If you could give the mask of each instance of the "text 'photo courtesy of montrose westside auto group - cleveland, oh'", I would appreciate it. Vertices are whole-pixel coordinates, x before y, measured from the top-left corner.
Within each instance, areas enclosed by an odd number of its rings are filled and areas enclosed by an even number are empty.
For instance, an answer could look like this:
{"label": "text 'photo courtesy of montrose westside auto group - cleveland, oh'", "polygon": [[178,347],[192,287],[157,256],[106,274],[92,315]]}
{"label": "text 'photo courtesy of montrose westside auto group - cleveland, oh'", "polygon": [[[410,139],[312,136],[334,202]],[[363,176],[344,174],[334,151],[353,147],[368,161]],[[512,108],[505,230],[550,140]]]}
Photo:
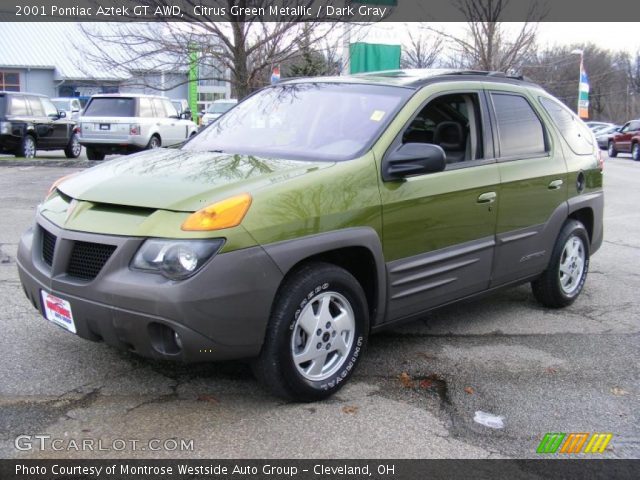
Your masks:
{"label": "text 'photo courtesy of montrose westside auto group - cleveland, oh'", "polygon": [[0,0],[0,471],[0,480],[375,479],[634,479],[640,477],[640,68],[640,3],[623,0],[291,0]]}

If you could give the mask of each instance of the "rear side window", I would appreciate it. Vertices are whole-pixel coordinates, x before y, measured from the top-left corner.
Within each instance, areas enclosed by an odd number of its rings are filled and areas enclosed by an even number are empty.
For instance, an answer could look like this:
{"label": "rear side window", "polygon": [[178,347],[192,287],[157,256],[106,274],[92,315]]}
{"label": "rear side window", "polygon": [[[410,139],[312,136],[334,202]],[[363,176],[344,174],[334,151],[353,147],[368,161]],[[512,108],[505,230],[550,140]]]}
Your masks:
{"label": "rear side window", "polygon": [[15,95],[11,97],[11,102],[10,113],[13,115],[28,115],[28,109],[27,105],[26,100],[23,96],[19,95]]}
{"label": "rear side window", "polygon": [[31,110],[31,114],[34,116],[38,116],[42,117],[45,116],[45,112],[43,107],[40,101],[39,97],[26,97],[28,103]]}
{"label": "rear side window", "polygon": [[640,122],[638,121],[631,121],[630,123],[629,130],[631,131],[635,131],[640,130]]}
{"label": "rear side window", "polygon": [[145,118],[154,117],[153,106],[152,108],[151,99],[142,97],[139,100],[139,116]]}
{"label": "rear side window", "polygon": [[540,96],[539,101],[550,117],[573,152],[578,155],[587,155],[592,153],[594,148],[593,144],[592,133],[588,127],[572,112],[565,106],[559,102],[550,98]]}
{"label": "rear side window", "polygon": [[91,99],[84,113],[85,116],[125,117],[135,117],[135,99],[131,98],[115,97],[111,98],[107,97],[97,97]]}
{"label": "rear side window", "polygon": [[498,130],[501,157],[524,156],[534,156],[544,154],[546,150],[546,146],[544,130],[540,120],[527,100],[521,95],[493,93],[491,95],[496,115]]}

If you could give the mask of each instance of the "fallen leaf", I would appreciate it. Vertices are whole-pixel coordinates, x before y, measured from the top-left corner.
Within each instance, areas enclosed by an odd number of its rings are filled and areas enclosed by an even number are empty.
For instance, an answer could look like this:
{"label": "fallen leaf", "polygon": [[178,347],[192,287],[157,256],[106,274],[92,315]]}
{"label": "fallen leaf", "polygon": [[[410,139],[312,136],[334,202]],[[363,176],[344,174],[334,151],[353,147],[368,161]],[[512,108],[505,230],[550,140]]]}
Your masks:
{"label": "fallen leaf", "polygon": [[419,352],[418,354],[417,352],[417,356],[430,360],[435,360],[437,357],[434,355],[427,353],[423,352]]}
{"label": "fallen leaf", "polygon": [[419,387],[423,389],[428,389],[432,387],[433,385],[433,384],[432,380],[426,379],[424,379],[419,382]]}
{"label": "fallen leaf", "polygon": [[355,415],[357,412],[359,408],[360,407],[354,406],[345,406],[342,408],[342,412],[346,414],[350,414]]}
{"label": "fallen leaf", "polygon": [[549,374],[554,374],[558,372],[557,368],[553,367],[547,367],[545,370],[545,372]]}
{"label": "fallen leaf", "polygon": [[414,387],[414,383],[410,375],[406,372],[402,372],[399,377],[400,381],[405,388],[412,388]]}
{"label": "fallen leaf", "polygon": [[611,393],[616,396],[621,396],[626,395],[629,393],[623,389],[619,387],[614,387],[611,389]]}
{"label": "fallen leaf", "polygon": [[207,394],[202,394],[197,397],[198,402],[199,401],[203,401],[211,403],[218,403],[218,401],[213,395]]}
{"label": "fallen leaf", "polygon": [[473,387],[468,386],[464,388],[464,391],[468,394],[473,394],[474,392],[474,391]]}

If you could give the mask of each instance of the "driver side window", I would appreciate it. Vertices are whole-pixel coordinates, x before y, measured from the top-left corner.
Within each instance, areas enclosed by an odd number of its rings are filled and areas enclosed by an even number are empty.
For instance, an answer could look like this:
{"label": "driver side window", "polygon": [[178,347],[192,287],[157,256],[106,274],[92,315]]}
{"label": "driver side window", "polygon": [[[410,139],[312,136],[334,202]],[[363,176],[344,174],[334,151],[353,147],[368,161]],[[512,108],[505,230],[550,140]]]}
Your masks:
{"label": "driver side window", "polygon": [[477,93],[458,93],[440,96],[429,102],[414,118],[403,134],[402,143],[426,143],[438,145],[445,151],[447,164],[455,164],[484,158],[482,124],[479,98]]}

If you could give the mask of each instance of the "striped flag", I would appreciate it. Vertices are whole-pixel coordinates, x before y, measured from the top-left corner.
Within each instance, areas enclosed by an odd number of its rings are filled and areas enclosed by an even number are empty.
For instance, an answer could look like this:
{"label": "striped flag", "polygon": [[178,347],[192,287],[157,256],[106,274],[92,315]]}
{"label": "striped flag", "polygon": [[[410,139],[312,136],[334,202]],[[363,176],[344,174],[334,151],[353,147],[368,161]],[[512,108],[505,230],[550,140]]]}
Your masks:
{"label": "striped flag", "polygon": [[579,98],[578,101],[578,114],[580,118],[585,119],[589,119],[589,86],[588,77],[586,72],[584,68],[583,62],[581,60],[580,69]]}

